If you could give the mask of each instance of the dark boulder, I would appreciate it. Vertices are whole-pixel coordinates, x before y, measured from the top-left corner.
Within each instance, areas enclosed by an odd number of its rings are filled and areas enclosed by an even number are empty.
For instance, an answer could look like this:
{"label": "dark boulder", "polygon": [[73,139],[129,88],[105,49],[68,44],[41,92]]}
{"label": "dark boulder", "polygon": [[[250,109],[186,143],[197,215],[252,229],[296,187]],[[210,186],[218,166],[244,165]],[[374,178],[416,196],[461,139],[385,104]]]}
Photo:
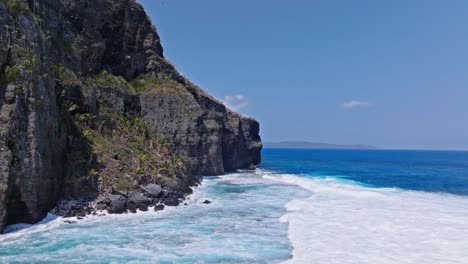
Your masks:
{"label": "dark boulder", "polygon": [[122,191],[115,188],[112,188],[112,193],[113,195],[117,195],[127,197],[128,193],[127,191]]}
{"label": "dark boulder", "polygon": [[178,206],[180,203],[180,199],[179,201],[180,196],[176,193],[169,193],[164,197],[163,201],[166,206]]}
{"label": "dark boulder", "polygon": [[125,197],[118,195],[111,195],[110,200],[110,204],[108,209],[109,213],[114,214],[121,214],[126,212],[126,207],[127,201]]}
{"label": "dark boulder", "polygon": [[91,213],[91,209],[89,205],[89,201],[88,201],[84,199],[79,199],[77,200],[62,200],[57,203],[56,207],[51,210],[50,212],[55,215],[65,217],[72,217],[76,216],[83,217],[87,215],[85,214]]}
{"label": "dark boulder", "polygon": [[108,198],[104,198],[102,199],[101,199],[96,202],[96,206],[95,209],[98,210],[106,210],[109,206],[111,202],[112,201]]}
{"label": "dark boulder", "polygon": [[136,213],[137,211],[137,207],[135,203],[133,202],[128,202],[127,206],[127,210],[132,213]]}
{"label": "dark boulder", "polygon": [[148,211],[148,205],[144,204],[140,204],[138,207],[139,210],[144,211]]}
{"label": "dark boulder", "polygon": [[128,203],[128,205],[133,205],[138,209],[142,211],[147,211],[152,202],[152,200],[140,192],[133,192],[129,194]]}
{"label": "dark boulder", "polygon": [[152,184],[147,184],[149,185],[140,186],[140,188],[145,194],[146,195],[150,197],[156,198],[157,197],[161,194],[162,190],[161,186],[160,185]]}
{"label": "dark boulder", "polygon": [[164,210],[165,206],[163,204],[159,204],[155,206],[154,209],[155,212],[158,211]]}

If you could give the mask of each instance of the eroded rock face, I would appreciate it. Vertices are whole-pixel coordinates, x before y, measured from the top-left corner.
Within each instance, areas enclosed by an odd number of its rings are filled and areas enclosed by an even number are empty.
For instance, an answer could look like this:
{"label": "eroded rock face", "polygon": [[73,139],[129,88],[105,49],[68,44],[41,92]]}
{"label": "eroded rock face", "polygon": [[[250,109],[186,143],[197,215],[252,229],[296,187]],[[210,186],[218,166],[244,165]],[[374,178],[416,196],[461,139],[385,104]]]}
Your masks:
{"label": "eroded rock face", "polygon": [[233,112],[229,111],[226,127],[227,129],[223,139],[223,161],[226,171],[230,171],[241,168],[251,169],[261,162],[261,153],[262,145],[259,133],[260,130],[259,123],[255,120],[251,118],[241,116]]}
{"label": "eroded rock face", "polygon": [[[63,111],[63,100],[71,101],[92,114],[97,114],[104,104],[123,116],[141,116],[156,131],[165,136],[185,162],[187,175],[180,177],[169,187],[182,193],[188,193],[192,185],[196,183],[199,175],[212,175],[245,168],[252,168],[261,161],[260,152],[262,147],[259,135],[259,123],[253,119],[234,113],[181,75],[164,57],[158,34],[141,5],[133,0],[0,0],[0,231],[8,224],[20,222],[33,223],[43,218],[59,199],[70,196],[98,197],[100,190],[98,181],[74,182],[69,180],[77,173],[82,174],[87,171],[70,172],[72,160],[70,153],[82,143],[70,120],[73,111]],[[143,91],[124,91],[115,87],[102,88],[84,83],[86,78],[104,71],[124,78],[129,82],[141,75],[177,82],[175,88],[155,86]],[[57,83],[52,70],[55,65],[60,65],[72,71],[79,78],[63,83]],[[120,198],[112,200],[110,207],[115,211],[124,211],[127,204]],[[167,205],[177,205],[179,196],[167,196]],[[134,198],[134,207],[144,209],[146,203]],[[89,157],[89,161],[82,166],[84,171],[94,163],[93,157]],[[102,128],[112,131],[112,124]]]}
{"label": "eroded rock face", "polygon": [[37,24],[31,15],[18,15],[13,19],[4,4],[0,1],[0,23],[2,27],[0,33],[0,139],[0,231],[7,224],[19,222],[35,222],[41,220],[56,202],[60,194],[60,185],[64,170],[64,165],[66,134],[59,129],[60,114],[56,104],[56,99],[53,76],[47,76],[48,69],[47,64],[41,58],[46,57],[47,53]]}

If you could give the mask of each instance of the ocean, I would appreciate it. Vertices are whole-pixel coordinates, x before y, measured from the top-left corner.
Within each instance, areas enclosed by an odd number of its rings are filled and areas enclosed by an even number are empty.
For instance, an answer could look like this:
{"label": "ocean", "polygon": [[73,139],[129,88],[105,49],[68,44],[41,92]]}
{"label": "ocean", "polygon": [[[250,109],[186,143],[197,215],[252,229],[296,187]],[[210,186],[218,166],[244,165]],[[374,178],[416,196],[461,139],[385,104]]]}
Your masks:
{"label": "ocean", "polygon": [[[9,233],[0,236],[0,263],[312,263],[468,263],[468,152],[373,150],[312,150],[264,149],[263,164],[254,172],[242,172],[216,177],[205,177],[203,182],[184,205],[159,212],[140,212],[135,214],[91,216],[72,224],[51,215],[36,225],[15,225],[8,228]],[[212,204],[203,204],[208,199]]]}

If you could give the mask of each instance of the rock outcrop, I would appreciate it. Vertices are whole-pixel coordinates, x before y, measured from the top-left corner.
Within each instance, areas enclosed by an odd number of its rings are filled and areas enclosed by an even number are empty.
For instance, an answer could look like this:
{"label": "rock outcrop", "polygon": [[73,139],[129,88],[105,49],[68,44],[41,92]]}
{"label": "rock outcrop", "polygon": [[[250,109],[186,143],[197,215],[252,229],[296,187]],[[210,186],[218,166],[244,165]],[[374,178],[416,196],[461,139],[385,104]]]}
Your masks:
{"label": "rock outcrop", "polygon": [[[176,205],[200,179],[200,175],[213,175],[246,168],[254,168],[261,160],[260,152],[262,147],[258,122],[233,112],[178,73],[174,66],[165,59],[158,34],[141,5],[133,0],[0,0],[0,231],[8,224],[20,222],[33,223],[38,221],[62,199],[55,211],[67,215],[89,213],[95,209],[108,209],[115,212],[143,210],[154,204],[158,210],[167,205]],[[74,203],[64,203],[65,199],[72,199]]]}

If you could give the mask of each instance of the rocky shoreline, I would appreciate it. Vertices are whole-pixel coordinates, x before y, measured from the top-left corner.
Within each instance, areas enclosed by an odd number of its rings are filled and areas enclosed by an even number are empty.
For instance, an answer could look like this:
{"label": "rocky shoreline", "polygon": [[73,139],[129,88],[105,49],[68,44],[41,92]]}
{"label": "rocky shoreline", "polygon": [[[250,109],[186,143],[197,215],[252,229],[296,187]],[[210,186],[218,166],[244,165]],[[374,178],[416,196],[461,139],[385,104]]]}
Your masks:
{"label": "rocky shoreline", "polygon": [[147,211],[153,206],[154,211],[161,211],[167,206],[178,206],[186,199],[188,195],[192,194],[192,191],[184,193],[173,190],[163,189],[160,185],[154,184],[147,184],[149,185],[141,186],[135,190],[124,193],[115,190],[113,193],[103,194],[96,198],[91,197],[87,198],[64,200],[59,201],[54,209],[52,209],[49,213],[67,218],[68,217],[84,217],[87,215],[95,215],[99,212],[107,211],[110,214],[136,213],[138,211],[136,210]]}

